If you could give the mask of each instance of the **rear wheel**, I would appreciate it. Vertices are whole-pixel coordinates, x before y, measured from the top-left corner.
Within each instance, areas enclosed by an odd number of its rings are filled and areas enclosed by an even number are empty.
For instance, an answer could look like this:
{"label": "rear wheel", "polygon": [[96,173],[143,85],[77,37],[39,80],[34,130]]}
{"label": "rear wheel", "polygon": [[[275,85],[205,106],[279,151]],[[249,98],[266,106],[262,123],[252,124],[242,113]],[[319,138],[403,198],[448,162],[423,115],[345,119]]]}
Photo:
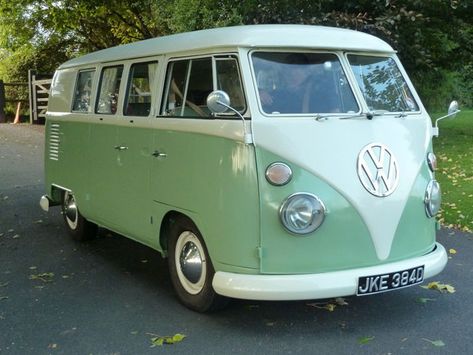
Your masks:
{"label": "rear wheel", "polygon": [[63,199],[62,208],[63,216],[68,233],[72,236],[72,238],[79,241],[83,241],[92,239],[96,236],[97,230],[97,225],[87,220],[80,214],[75,197],[72,192],[66,191],[63,195]]}
{"label": "rear wheel", "polygon": [[215,293],[212,284],[212,280],[215,273],[204,242],[196,226],[189,220],[185,218],[178,218],[171,227],[168,245],[168,260],[171,279],[175,290],[179,299],[184,305],[193,310],[200,312],[210,311],[222,308],[227,304],[228,299]]}

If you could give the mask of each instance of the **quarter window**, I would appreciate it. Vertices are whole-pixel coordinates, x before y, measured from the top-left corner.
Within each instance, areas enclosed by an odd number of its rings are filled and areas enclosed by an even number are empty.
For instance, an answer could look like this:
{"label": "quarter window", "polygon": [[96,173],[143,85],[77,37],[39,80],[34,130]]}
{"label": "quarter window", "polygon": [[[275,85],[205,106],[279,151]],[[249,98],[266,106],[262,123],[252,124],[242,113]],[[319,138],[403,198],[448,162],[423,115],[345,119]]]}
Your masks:
{"label": "quarter window", "polygon": [[123,69],[122,65],[119,66],[107,67],[102,70],[100,81],[99,90],[99,94],[96,106],[96,113],[107,114],[115,114],[117,110],[117,105],[118,103],[120,86]]}
{"label": "quarter window", "polygon": [[124,107],[124,114],[132,116],[149,116],[151,110],[153,98],[157,96],[155,92],[156,86],[156,75],[158,63],[156,62],[149,62],[147,63],[138,63],[131,66],[127,91],[126,99]]}
{"label": "quarter window", "polygon": [[244,111],[245,107],[245,102],[242,87],[241,79],[239,73],[237,59],[229,57],[231,58],[220,58],[216,60],[217,76],[217,88],[224,91],[228,93],[231,100],[231,106],[240,112]]}
{"label": "quarter window", "polygon": [[80,71],[78,74],[74,96],[72,111],[79,112],[88,112],[90,106],[92,86],[93,78],[96,70],[88,70],[86,71]]}

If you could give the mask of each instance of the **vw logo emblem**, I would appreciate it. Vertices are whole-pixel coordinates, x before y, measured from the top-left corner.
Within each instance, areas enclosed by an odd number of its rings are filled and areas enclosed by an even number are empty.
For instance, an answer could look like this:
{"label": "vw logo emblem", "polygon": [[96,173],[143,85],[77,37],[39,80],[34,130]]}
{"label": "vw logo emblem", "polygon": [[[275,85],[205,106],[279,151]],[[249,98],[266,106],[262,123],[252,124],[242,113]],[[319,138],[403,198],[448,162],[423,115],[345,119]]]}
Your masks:
{"label": "vw logo emblem", "polygon": [[378,143],[373,143],[364,147],[359,153],[357,165],[357,171],[360,181],[366,190],[373,195],[379,197],[385,197],[393,193],[397,187],[399,180],[399,170],[397,161],[394,156],[385,145]]}

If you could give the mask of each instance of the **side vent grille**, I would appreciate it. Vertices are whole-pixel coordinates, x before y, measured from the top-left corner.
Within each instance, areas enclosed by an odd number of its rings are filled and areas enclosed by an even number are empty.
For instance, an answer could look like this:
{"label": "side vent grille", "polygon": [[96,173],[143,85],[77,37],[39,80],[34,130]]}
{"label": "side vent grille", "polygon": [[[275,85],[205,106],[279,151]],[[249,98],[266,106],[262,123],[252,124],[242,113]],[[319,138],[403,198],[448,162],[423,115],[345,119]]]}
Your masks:
{"label": "side vent grille", "polygon": [[49,145],[49,159],[52,160],[58,161],[59,159],[60,134],[60,125],[56,123],[52,123],[50,128]]}

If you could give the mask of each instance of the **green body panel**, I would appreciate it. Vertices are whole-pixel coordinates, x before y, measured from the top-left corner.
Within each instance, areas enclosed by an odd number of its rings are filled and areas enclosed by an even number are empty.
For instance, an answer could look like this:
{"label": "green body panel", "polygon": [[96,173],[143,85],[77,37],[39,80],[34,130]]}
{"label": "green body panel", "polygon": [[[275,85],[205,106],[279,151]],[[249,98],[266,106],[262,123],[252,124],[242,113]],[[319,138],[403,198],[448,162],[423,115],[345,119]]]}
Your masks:
{"label": "green body panel", "polygon": [[156,245],[157,237],[156,229],[152,226],[150,218],[150,207],[151,203],[149,191],[152,186],[150,183],[150,176],[151,166],[153,159],[152,155],[153,131],[148,128],[134,127],[130,124],[129,126],[123,126],[119,127],[118,139],[118,146],[127,148],[123,151],[117,150],[116,169],[117,197],[116,213],[114,217],[117,221],[119,230],[124,234],[128,235],[149,245]]}
{"label": "green body panel", "polygon": [[155,220],[160,221],[166,211],[174,210],[192,216],[204,239],[216,270],[229,271],[234,270],[233,266],[250,269],[246,272],[256,272],[259,265],[257,249],[259,245],[259,202],[254,147],[231,139],[203,134],[165,130],[155,130],[155,149],[166,154],[166,158],[155,158],[152,163],[151,176],[151,197],[155,204]]}
{"label": "green body panel", "polygon": [[74,192],[78,197],[84,194],[87,199],[84,207],[82,201],[78,199],[79,207],[85,217],[101,225],[107,225],[112,229],[118,228],[114,216],[119,199],[117,195],[118,186],[117,185],[116,162],[117,152],[114,148],[117,144],[118,127],[110,124],[103,124],[99,125],[91,124],[89,125],[90,137],[89,141],[83,143],[87,148],[85,151],[87,158],[87,164],[83,166],[83,170],[87,173],[88,179],[87,184],[80,183],[83,181],[77,181],[74,185],[70,185]]}
{"label": "green body panel", "polygon": [[[161,251],[159,235],[164,216],[171,211],[182,213],[192,219],[202,234],[216,270],[252,273],[257,273],[259,269],[258,248],[260,244],[259,235],[259,198],[254,147],[233,139],[195,132],[185,132],[162,128],[159,119],[145,126],[134,125],[131,121],[116,125],[116,118],[95,118],[89,122],[76,122],[48,119],[48,127],[52,123],[59,123],[61,140],[59,161],[49,160],[47,146],[45,151],[46,181],[49,196],[53,197],[52,184],[74,191],[81,214],[91,221]],[[167,157],[155,157],[151,154],[156,151],[165,152]],[[46,142],[51,132],[48,128]],[[127,147],[121,151],[115,147]]]}
{"label": "green body panel", "polygon": [[[424,169],[417,179],[407,203],[394,239],[389,257],[381,262],[378,258],[370,234],[361,217],[345,198],[328,184],[312,174],[269,152],[257,148],[258,167],[260,176],[264,176],[264,172],[267,166],[276,161],[286,162],[293,171],[293,178],[287,185],[278,187],[270,184],[263,178],[259,180],[261,199],[261,229],[262,251],[261,269],[263,273],[285,274],[316,273],[364,267],[391,262],[421,255],[432,249],[435,237],[434,220],[426,217],[423,200],[425,189],[430,178],[428,170]],[[292,234],[285,229],[279,220],[279,209],[284,200],[290,195],[297,192],[307,192],[315,194],[323,201],[327,210],[325,221],[319,229],[309,235],[301,236]]]}
{"label": "green body panel", "polygon": [[[413,185],[409,200],[408,200],[400,220],[392,246],[390,260],[396,260],[405,259],[416,256],[425,254],[431,250],[435,242],[436,230],[436,218],[427,218],[425,209],[424,198],[427,185],[432,178],[432,174],[429,169],[426,162],[422,167],[419,175]],[[430,146],[429,151],[432,151]]]}
{"label": "green body panel", "polygon": [[[49,120],[47,122],[45,142],[45,183],[49,197],[59,197],[51,191],[53,184],[73,190],[77,188],[77,194],[76,198],[81,206],[81,211],[86,208],[87,197],[84,190],[80,187],[87,186],[89,179],[89,169],[85,168],[89,166],[86,151],[89,138],[89,128],[87,123]],[[49,159],[49,155],[51,150],[51,123],[59,124],[59,146],[58,161]],[[56,198],[54,202],[60,202]]]}

